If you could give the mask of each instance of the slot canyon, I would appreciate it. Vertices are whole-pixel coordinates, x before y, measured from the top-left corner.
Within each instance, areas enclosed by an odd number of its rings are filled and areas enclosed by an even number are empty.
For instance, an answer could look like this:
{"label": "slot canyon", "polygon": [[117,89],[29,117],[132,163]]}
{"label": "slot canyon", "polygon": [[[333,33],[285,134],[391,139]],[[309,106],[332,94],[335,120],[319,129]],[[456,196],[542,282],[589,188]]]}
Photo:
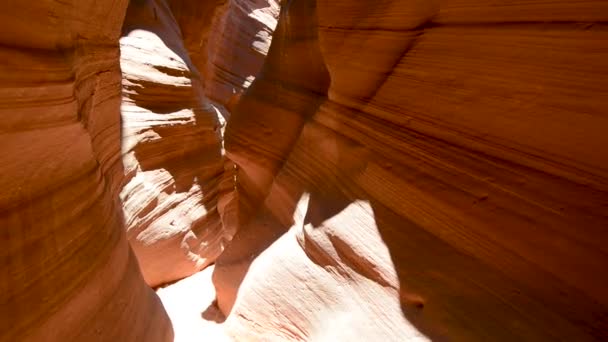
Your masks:
{"label": "slot canyon", "polygon": [[462,341],[608,341],[608,0],[2,0],[0,10],[0,341]]}

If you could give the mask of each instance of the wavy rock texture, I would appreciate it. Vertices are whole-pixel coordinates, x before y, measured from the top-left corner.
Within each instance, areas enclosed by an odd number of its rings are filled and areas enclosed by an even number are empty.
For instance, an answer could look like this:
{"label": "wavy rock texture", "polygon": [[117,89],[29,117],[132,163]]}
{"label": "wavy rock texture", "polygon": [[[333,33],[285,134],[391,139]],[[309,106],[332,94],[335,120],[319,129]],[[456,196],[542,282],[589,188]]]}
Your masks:
{"label": "wavy rock texture", "polygon": [[[606,110],[608,106],[608,3],[601,1],[382,0],[378,1],[283,0],[280,13],[274,0],[141,0],[123,1],[7,1],[0,5],[0,114],[0,189],[0,341],[170,341],[175,337],[164,308],[149,287],[188,276],[213,261],[231,238],[212,271],[218,302],[201,311],[213,298],[208,285],[211,268],[160,291],[180,340],[216,337],[247,341],[265,341],[542,340],[590,341],[608,339],[608,146]],[[228,120],[223,158],[221,116]],[[272,45],[269,34],[277,23]]]}
{"label": "wavy rock texture", "polygon": [[[233,88],[241,92],[249,85],[244,81],[258,72],[270,41],[270,34],[277,20],[272,16],[278,7],[273,1],[249,1],[210,2],[149,0],[131,2],[123,28],[121,63],[123,74],[122,134],[123,161],[129,178],[121,194],[125,209],[128,237],[139,260],[145,279],[152,287],[191,275],[211,263],[234,234],[234,230],[222,229],[221,219],[230,222],[232,210],[225,209],[235,206],[233,164],[228,160],[224,165],[220,133],[224,116],[229,117],[225,108],[232,100]],[[203,93],[212,94],[217,103],[213,106]]]}
{"label": "wavy rock texture", "polygon": [[224,16],[218,16],[216,21],[212,22],[212,28],[209,34],[208,58],[206,68],[206,85],[205,94],[215,101],[232,110],[242,94],[249,86],[261,68],[270,45],[273,32],[276,26],[279,12],[279,4],[273,0],[228,0]]}
{"label": "wavy rock texture", "polygon": [[[228,0],[213,11],[214,16],[207,25],[207,31],[199,31],[207,34],[197,40],[198,45],[187,44],[193,40],[186,35],[185,40],[195,64],[203,71],[205,95],[212,100],[222,117],[228,120],[242,93],[250,86],[251,82],[260,72],[271,42],[272,34],[275,29],[279,12],[279,4],[273,0]],[[225,159],[222,179],[218,188],[218,208],[221,218],[225,235],[232,238],[238,225],[236,192],[235,191],[235,164],[229,159]],[[184,18],[184,13],[194,13],[191,11],[185,12],[174,8],[182,27],[187,27],[190,22]],[[202,56],[201,51],[206,46],[206,53]],[[191,27],[187,32],[192,32]]]}
{"label": "wavy rock texture", "polygon": [[128,237],[139,260],[147,283],[154,286],[190,275],[208,265],[221,251],[223,238],[220,220],[216,207],[218,182],[223,169],[221,150],[220,124],[215,111],[203,95],[202,80],[183,45],[179,29],[169,8],[163,0],[154,1],[132,2],[128,10],[121,40],[121,65],[123,73],[122,134],[123,160],[125,171],[130,177],[121,194],[124,205]]}
{"label": "wavy rock texture", "polygon": [[283,1],[279,22],[263,70],[236,107],[227,125],[225,140],[227,154],[238,166],[239,228],[231,244],[217,260],[213,276],[220,309],[229,316],[224,325],[231,336],[246,340],[404,340],[408,339],[471,340],[605,340],[608,336],[608,192],[608,118],[608,56],[607,3],[602,1],[362,1]]}
{"label": "wavy rock texture", "polygon": [[158,298],[145,283],[125,237],[121,207],[118,198],[123,176],[123,167],[120,156],[120,74],[118,41],[127,1],[3,1],[0,7],[0,85],[0,149],[0,187],[0,265],[0,341],[171,341],[173,332],[167,316]]}
{"label": "wavy rock texture", "polygon": [[268,51],[279,10],[278,3],[274,0],[217,0],[200,2],[189,0],[175,0],[170,2],[171,8],[179,24],[184,36],[184,45],[189,52],[193,62],[201,72],[205,81],[205,95],[217,103],[224,106],[231,110],[238,100],[243,91],[247,88],[258,73]]}

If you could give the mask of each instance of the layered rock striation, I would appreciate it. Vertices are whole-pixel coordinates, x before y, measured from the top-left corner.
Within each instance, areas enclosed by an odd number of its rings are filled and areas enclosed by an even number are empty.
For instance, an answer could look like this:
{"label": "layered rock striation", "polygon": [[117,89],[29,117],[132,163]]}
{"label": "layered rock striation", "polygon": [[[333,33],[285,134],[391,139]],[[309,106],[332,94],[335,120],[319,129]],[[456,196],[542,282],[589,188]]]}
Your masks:
{"label": "layered rock striation", "polygon": [[206,266],[221,252],[222,234],[220,219],[216,208],[218,183],[223,170],[221,150],[220,124],[215,109],[203,95],[202,79],[183,45],[179,28],[167,4],[163,1],[131,2],[123,28],[121,42],[121,66],[123,74],[122,128],[122,149],[127,183],[120,194],[124,204],[127,234],[140,263],[147,284],[155,286],[191,275]]}
{"label": "layered rock striation", "polygon": [[182,1],[147,0],[131,2],[124,22],[121,43],[121,66],[123,74],[122,131],[122,151],[127,183],[121,193],[125,211],[128,237],[141,265],[144,276],[149,285],[156,286],[194,274],[214,261],[235,231],[222,228],[222,220],[231,221],[231,210],[224,209],[234,206],[233,164],[223,159],[221,131],[231,105],[261,67],[275,22],[273,14],[277,6],[273,1],[237,1],[201,3]]}
{"label": "layered rock striation", "polygon": [[[236,98],[217,95],[213,106],[206,95],[224,79],[205,75],[218,74],[215,69],[245,62],[229,83],[235,85],[234,95],[244,90],[261,65],[274,23],[273,13],[279,10],[275,2],[230,1],[209,6],[187,2],[155,0],[149,1],[84,1],[44,2],[28,4],[11,1],[3,4],[1,41],[0,111],[4,114],[0,130],[2,194],[0,198],[1,256],[0,340],[64,341],[71,340],[170,341],[174,337],[170,322],[157,296],[150,287],[191,275],[213,261],[234,232],[223,230],[217,207],[218,197],[224,197],[224,208],[233,202],[233,176],[223,171],[234,167],[223,159],[221,133],[224,120],[218,117]],[[206,12],[208,30],[196,36],[188,22],[192,7]],[[207,45],[212,26],[223,37]],[[245,60],[227,59],[233,53],[249,52]],[[210,24],[239,21],[240,26]],[[222,42],[237,41],[243,43],[225,46]],[[248,11],[252,5],[257,14]]]}
{"label": "layered rock striation", "polygon": [[472,340],[604,340],[608,334],[608,260],[607,256],[608,162],[605,110],[608,106],[608,54],[604,2],[555,1],[551,2],[423,1],[292,1],[283,1],[278,27],[263,70],[234,110],[225,133],[226,154],[238,165],[239,225],[236,237],[217,261],[214,274],[219,306],[228,316],[225,325],[231,336],[253,340],[401,340],[407,339]]}
{"label": "layered rock striation", "polygon": [[0,187],[0,341],[171,341],[173,333],[169,320],[157,296],[143,281],[137,261],[126,240],[121,203],[119,199],[123,176],[120,148],[120,128],[121,78],[118,41],[128,1],[41,1],[37,2],[5,1],[0,5],[0,114]]}
{"label": "layered rock striation", "polygon": [[[608,4],[603,1],[383,0],[379,1],[303,0],[221,0],[43,1],[29,3],[10,0],[0,5],[0,114],[0,228],[0,341],[166,341],[217,336],[247,341],[406,340],[607,340],[608,334],[608,144],[606,110],[608,106]],[[192,275],[212,262],[216,301],[206,309],[211,268],[159,292],[172,315],[172,323],[151,288]]]}

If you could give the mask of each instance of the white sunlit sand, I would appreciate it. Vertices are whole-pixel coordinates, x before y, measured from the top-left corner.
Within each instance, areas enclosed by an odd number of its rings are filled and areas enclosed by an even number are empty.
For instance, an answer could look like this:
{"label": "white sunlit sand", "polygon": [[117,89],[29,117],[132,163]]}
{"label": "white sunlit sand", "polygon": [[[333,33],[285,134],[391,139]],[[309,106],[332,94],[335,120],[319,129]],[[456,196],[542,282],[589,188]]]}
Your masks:
{"label": "white sunlit sand", "polygon": [[204,270],[187,278],[181,280],[164,288],[160,288],[157,293],[163,303],[172,323],[175,335],[175,342],[188,341],[231,341],[224,332],[223,325],[217,322],[223,321],[223,316],[213,303],[215,299],[215,290],[211,281],[211,277],[213,270],[213,265]]}

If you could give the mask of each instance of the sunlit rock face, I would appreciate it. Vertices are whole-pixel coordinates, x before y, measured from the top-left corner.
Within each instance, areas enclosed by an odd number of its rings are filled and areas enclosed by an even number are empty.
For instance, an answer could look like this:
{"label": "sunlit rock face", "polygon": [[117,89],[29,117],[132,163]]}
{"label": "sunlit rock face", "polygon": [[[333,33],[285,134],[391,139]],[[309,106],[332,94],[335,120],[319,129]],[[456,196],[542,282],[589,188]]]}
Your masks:
{"label": "sunlit rock face", "polygon": [[[229,222],[233,211],[225,209],[234,206],[234,190],[233,163],[223,160],[221,139],[222,123],[229,116],[228,107],[245,88],[261,66],[276,20],[278,7],[273,1],[246,1],[212,2],[148,0],[131,2],[123,26],[123,36],[120,40],[123,78],[122,127],[122,150],[127,182],[120,193],[124,206],[128,238],[138,258],[147,284],[155,286],[191,275],[214,261],[235,232],[230,229],[222,229],[222,220]],[[214,100],[213,104],[205,94],[209,94]]]}
{"label": "sunlit rock face", "polygon": [[121,67],[123,72],[122,133],[123,160],[128,181],[121,193],[124,207],[128,237],[139,260],[146,281],[153,286],[190,275],[206,266],[221,252],[222,230],[216,207],[218,182],[223,171],[221,148],[220,124],[215,110],[204,97],[200,74],[191,61],[182,43],[180,31],[170,10],[164,1],[133,1],[130,5],[124,25],[121,42]]}
{"label": "sunlit rock face", "polygon": [[[0,341],[172,341],[213,340],[262,341],[401,341],[408,340],[505,341],[608,340],[608,118],[608,29],[608,1],[356,0],[283,0],[280,5],[274,0],[5,1],[0,6],[0,152]],[[159,291],[173,322],[150,287],[188,277]],[[193,274],[215,260],[215,268]],[[212,270],[215,292],[209,285]]]}
{"label": "sunlit rock face", "polygon": [[238,233],[217,261],[213,275],[220,309],[228,316],[224,326],[231,336],[243,340],[356,340],[401,341],[410,339],[467,340],[605,340],[608,336],[608,149],[607,120],[608,98],[608,33],[605,29],[608,3],[602,1],[506,2],[467,1],[282,1],[281,15],[263,70],[233,111],[225,132],[226,153],[238,166]]}
{"label": "sunlit rock face", "polygon": [[128,1],[8,1],[0,4],[0,164],[0,341],[171,341],[173,334],[168,318],[155,293],[146,286],[126,239],[119,196],[123,175],[123,166],[120,156],[120,73],[118,40]]}

